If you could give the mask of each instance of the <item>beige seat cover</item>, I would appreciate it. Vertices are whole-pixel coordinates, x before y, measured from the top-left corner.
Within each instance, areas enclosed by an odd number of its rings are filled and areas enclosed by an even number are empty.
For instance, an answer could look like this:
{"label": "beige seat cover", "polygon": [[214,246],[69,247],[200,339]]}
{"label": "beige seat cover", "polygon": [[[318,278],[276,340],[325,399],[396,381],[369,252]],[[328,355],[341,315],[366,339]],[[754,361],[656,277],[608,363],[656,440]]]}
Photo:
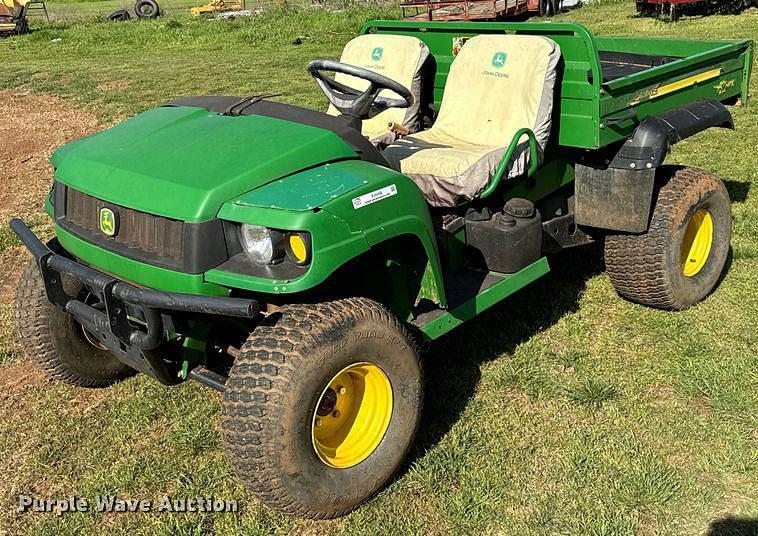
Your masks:
{"label": "beige seat cover", "polygon": [[[435,206],[451,206],[474,198],[484,190],[495,173],[516,132],[524,126],[533,130],[542,155],[550,133],[553,93],[560,50],[554,41],[538,36],[507,35],[480,35],[467,41],[451,65],[438,117],[432,128],[396,141],[382,153],[392,166],[412,178],[423,191],[429,203]],[[524,174],[529,160],[528,141],[524,135],[509,163],[508,178]]]}
{"label": "beige seat cover", "polygon": [[[365,136],[373,140],[381,137],[388,132],[388,122],[394,122],[408,128],[410,132],[417,132],[420,128],[421,82],[421,69],[429,54],[429,50],[423,42],[416,37],[384,34],[366,34],[354,38],[345,45],[340,61],[379,73],[399,83],[410,90],[414,98],[414,104],[408,108],[391,108],[363,121],[362,131]],[[337,81],[354,88],[362,90],[368,87],[368,82],[339,72],[335,77]],[[400,98],[393,91],[385,90],[379,94],[391,98]],[[331,115],[339,115],[339,111],[331,104],[327,112]]]}

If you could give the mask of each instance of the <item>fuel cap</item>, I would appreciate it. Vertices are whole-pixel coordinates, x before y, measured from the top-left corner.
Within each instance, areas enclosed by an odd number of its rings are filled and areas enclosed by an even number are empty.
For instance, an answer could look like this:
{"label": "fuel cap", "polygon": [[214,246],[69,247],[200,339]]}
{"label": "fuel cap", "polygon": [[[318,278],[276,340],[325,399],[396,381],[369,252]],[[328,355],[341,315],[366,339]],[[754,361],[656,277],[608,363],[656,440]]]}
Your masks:
{"label": "fuel cap", "polygon": [[533,216],[535,211],[534,205],[531,201],[521,198],[512,198],[506,202],[504,209],[504,213],[513,217],[524,218],[528,218]]}

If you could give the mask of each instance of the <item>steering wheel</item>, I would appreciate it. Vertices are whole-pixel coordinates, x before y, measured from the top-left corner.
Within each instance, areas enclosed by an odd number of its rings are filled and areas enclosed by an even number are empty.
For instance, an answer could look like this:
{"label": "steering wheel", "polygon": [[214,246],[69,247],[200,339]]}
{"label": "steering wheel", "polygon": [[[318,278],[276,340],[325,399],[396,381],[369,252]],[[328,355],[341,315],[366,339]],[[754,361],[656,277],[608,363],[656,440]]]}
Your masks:
{"label": "steering wheel", "polygon": [[[402,85],[387,77],[367,69],[331,60],[314,60],[308,63],[308,71],[315,80],[331,104],[335,106],[342,114],[367,119],[372,111],[378,112],[388,108],[407,108],[413,105],[414,99],[410,91]],[[368,87],[363,91],[355,89],[326,76],[325,72],[341,73],[363,79],[369,83]],[[399,99],[379,96],[379,92],[386,89],[391,91],[402,97]]]}

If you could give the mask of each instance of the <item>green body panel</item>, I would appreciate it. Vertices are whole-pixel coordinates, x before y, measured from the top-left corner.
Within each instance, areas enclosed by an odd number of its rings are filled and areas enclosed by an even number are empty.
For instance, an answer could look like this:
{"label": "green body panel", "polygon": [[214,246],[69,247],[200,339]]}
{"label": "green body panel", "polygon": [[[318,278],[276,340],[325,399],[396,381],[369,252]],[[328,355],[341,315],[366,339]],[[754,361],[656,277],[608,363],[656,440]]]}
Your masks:
{"label": "green body panel", "polygon": [[552,159],[543,164],[530,179],[516,180],[505,184],[502,189],[502,196],[505,200],[516,197],[523,198],[535,202],[540,200],[573,181],[574,177],[574,167],[566,154],[559,153]]}
{"label": "green body panel", "polygon": [[550,269],[546,257],[542,258],[512,275],[501,274],[504,279],[462,304],[423,325],[418,326],[425,337],[431,340],[438,338],[451,330],[481,313],[537,279],[548,273]]}
{"label": "green body panel", "polygon": [[330,161],[357,157],[354,151],[338,136],[327,130],[264,116],[226,116],[191,107],[160,107],[140,114],[103,132],[62,147],[51,158],[58,180],[92,196],[140,211],[186,221],[204,221],[215,217],[222,204],[246,192],[294,172]]}
{"label": "green body panel", "polygon": [[229,289],[215,284],[205,282],[202,275],[194,275],[168,270],[129,259],[110,252],[82,240],[63,230],[60,226],[56,226],[56,235],[62,247],[81,261],[101,271],[142,287],[146,287],[169,292],[178,292],[190,294],[214,296],[224,296],[229,294]]}
{"label": "green body panel", "polygon": [[239,197],[234,202],[239,205],[274,208],[287,210],[304,211],[319,207],[325,203],[339,196],[347,193],[367,183],[367,179],[360,174],[362,168],[358,161],[340,163],[335,165],[327,164],[279,179]]}
{"label": "green body panel", "polygon": [[[512,33],[526,35],[544,35],[559,44],[563,60],[562,81],[556,104],[560,112],[557,122],[558,142],[560,146],[592,149],[602,147],[630,136],[639,121],[648,115],[658,114],[683,104],[706,98],[726,101],[740,95],[746,104],[752,58],[752,40],[722,41],[701,41],[672,39],[595,37],[582,25],[572,23],[454,22],[370,21],[362,28],[361,33],[383,33],[415,36],[424,41],[435,58],[437,66],[434,88],[435,104],[439,106],[452,59],[453,38],[482,34]],[[600,56],[601,51],[678,57],[675,61],[606,83],[602,82]],[[718,76],[650,100],[644,98],[661,87],[713,69],[722,69]],[[637,121],[629,120],[609,128],[604,121],[608,118],[622,116],[634,105],[637,111]]]}
{"label": "green body panel", "polygon": [[321,283],[345,262],[368,251],[370,247],[362,233],[351,231],[345,222],[325,210],[317,211],[291,211],[242,205],[231,201],[222,207],[219,216],[224,219],[237,222],[261,225],[284,230],[306,230],[311,234],[313,257],[305,274],[295,279],[272,279],[214,269],[206,272],[205,277],[207,281],[231,287],[269,294],[294,293],[305,291]]}
{"label": "green body panel", "polygon": [[45,197],[44,208],[45,212],[52,220],[54,217],[54,205],[53,207],[51,196],[52,198],[52,192]]}
{"label": "green body panel", "polygon": [[[256,197],[250,193],[224,204],[219,213],[219,217],[230,221],[262,225],[285,230],[305,230],[311,233],[313,257],[307,272],[296,279],[284,281],[227,272],[217,269],[206,272],[206,280],[221,284],[258,292],[273,293],[295,293],[310,289],[321,283],[344,263],[389,239],[405,235],[417,237],[435,273],[436,292],[444,304],[444,290],[438,252],[428,208],[421,192],[409,178],[392,170],[366,162],[356,160],[339,162],[328,165],[328,170],[336,177],[343,177],[347,184],[336,198],[329,197],[328,202],[319,205],[320,210],[285,210],[251,205],[250,200]],[[287,192],[293,199],[308,199],[312,181],[296,179],[277,184],[275,188],[289,188]],[[355,208],[353,199],[393,186],[397,189],[395,193],[381,200]],[[325,174],[327,165],[310,171],[316,174]],[[362,177],[360,185],[356,186],[356,177]],[[331,184],[335,188],[340,188],[335,179]],[[294,185],[299,185],[303,190],[290,189]],[[298,200],[289,205],[298,205]]]}
{"label": "green body panel", "polygon": [[[747,104],[750,70],[752,63],[752,41],[746,40],[729,42],[721,41],[694,41],[650,38],[646,39],[597,37],[599,49],[614,52],[629,52],[653,55],[682,57],[681,59],[603,84],[601,103],[600,145],[604,146],[631,136],[640,119],[650,115],[655,115],[679,106],[703,99],[726,101],[739,97]],[[606,118],[625,116],[633,107],[637,113],[637,120],[629,120],[610,126],[605,123]],[[673,91],[667,92],[666,87],[676,87]],[[708,79],[698,81],[697,77],[704,76]]]}

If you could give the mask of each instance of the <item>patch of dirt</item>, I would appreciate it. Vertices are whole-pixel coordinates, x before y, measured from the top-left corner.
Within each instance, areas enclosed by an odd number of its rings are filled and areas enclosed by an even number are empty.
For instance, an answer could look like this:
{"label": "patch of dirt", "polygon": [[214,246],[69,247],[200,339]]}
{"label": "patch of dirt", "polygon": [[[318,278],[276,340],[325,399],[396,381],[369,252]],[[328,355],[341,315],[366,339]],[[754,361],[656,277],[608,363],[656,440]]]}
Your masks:
{"label": "patch of dirt", "polygon": [[[0,95],[0,139],[4,148],[0,152],[0,175],[2,182],[0,189],[0,226],[4,227],[11,218],[18,216],[28,218],[33,215],[39,216],[43,208],[45,196],[51,187],[53,170],[49,163],[49,158],[56,148],[65,143],[93,133],[100,128],[97,118],[89,111],[75,108],[55,96],[27,94],[16,90],[1,90]],[[0,256],[2,267],[0,274],[0,302],[8,303],[12,297],[18,275],[27,257],[9,249]]]}
{"label": "patch of dirt", "polygon": [[7,249],[0,254],[0,266],[2,266],[2,270],[0,270],[0,303],[5,304],[10,303],[14,296],[16,286],[22,270],[25,264],[30,257],[25,248],[17,247]]}
{"label": "patch of dirt", "polygon": [[26,359],[13,365],[0,369],[0,402],[4,402],[12,399],[16,399],[18,394],[24,391],[41,386],[49,381],[42,371]]}
{"label": "patch of dirt", "polygon": [[0,376],[0,396],[31,386],[38,386],[48,382],[48,380],[44,373],[35,365],[31,362],[26,360],[7,367],[2,368],[2,373]]}

